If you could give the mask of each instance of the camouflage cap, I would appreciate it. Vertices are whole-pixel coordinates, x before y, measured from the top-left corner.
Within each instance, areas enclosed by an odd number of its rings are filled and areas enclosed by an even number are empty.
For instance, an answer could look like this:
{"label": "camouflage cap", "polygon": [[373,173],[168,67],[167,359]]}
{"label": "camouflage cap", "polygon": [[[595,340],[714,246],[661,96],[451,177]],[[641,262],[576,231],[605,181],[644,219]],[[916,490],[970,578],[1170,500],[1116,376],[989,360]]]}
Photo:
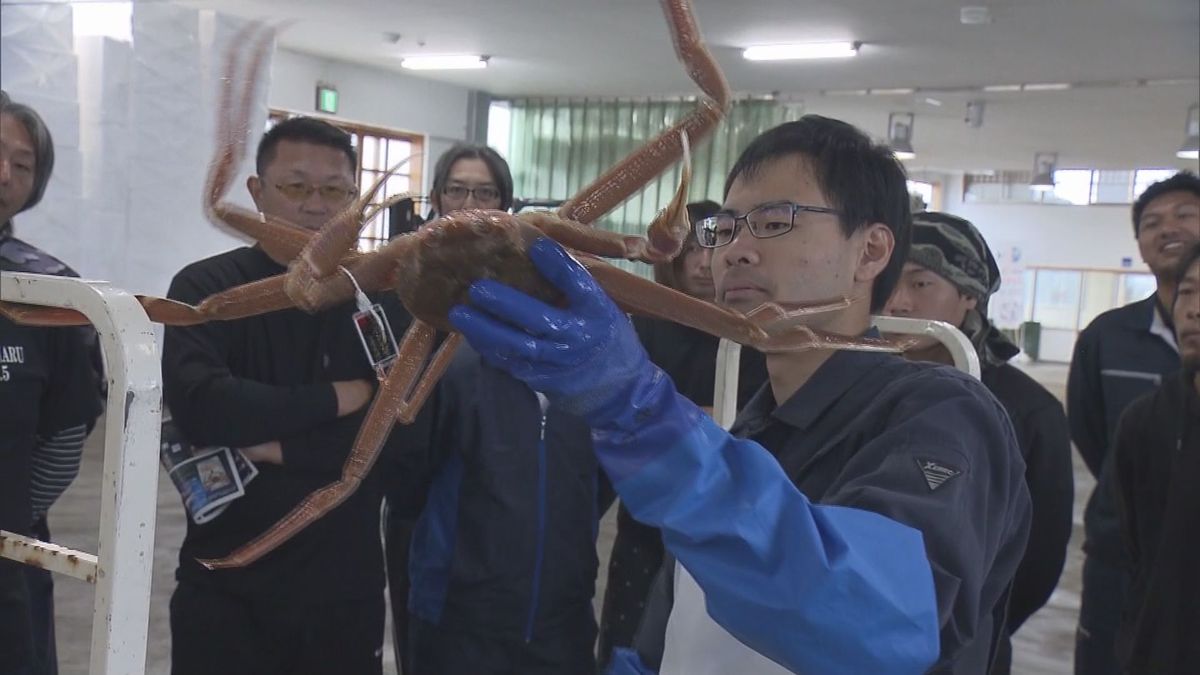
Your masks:
{"label": "camouflage cap", "polygon": [[967,220],[940,212],[922,212],[913,215],[912,243],[908,261],[926,268],[947,279],[964,294],[984,302],[1001,286],[1000,273],[996,262],[980,232]]}

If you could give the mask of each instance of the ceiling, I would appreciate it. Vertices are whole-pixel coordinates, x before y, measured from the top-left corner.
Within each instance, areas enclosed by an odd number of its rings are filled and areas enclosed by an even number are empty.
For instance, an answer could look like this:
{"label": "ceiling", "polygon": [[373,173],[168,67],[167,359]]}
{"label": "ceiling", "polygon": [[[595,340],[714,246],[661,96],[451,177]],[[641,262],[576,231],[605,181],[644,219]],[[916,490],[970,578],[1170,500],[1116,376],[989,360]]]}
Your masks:
{"label": "ceiling", "polygon": [[[992,23],[972,27],[959,22],[960,3],[940,0],[693,0],[698,23],[734,90],[741,95],[775,94],[802,103],[805,110],[842,117],[877,135],[885,135],[888,111],[915,112],[913,169],[1030,169],[1034,151],[1059,151],[1061,167],[1189,166],[1173,156],[1183,137],[1187,107],[1200,99],[1200,2],[1186,0],[968,0],[991,9]],[[294,19],[280,40],[284,48],[399,71],[399,56],[412,54],[477,53],[491,56],[487,70],[414,74],[485,91],[497,96],[670,96],[697,93],[674,58],[661,11],[653,0],[440,0],[420,3],[392,0],[188,0],[187,4],[254,18]],[[754,64],[741,59],[740,50],[752,44],[850,39],[864,43],[858,56],[849,60]],[[988,85],[1062,82],[1080,85],[1069,91],[990,93],[969,90]],[[983,126],[975,129],[963,122],[967,100],[986,101]],[[914,95],[845,95],[837,92],[882,88],[918,88]],[[1176,81],[1132,87],[1130,81]],[[384,39],[385,31],[401,35],[394,45]]]}

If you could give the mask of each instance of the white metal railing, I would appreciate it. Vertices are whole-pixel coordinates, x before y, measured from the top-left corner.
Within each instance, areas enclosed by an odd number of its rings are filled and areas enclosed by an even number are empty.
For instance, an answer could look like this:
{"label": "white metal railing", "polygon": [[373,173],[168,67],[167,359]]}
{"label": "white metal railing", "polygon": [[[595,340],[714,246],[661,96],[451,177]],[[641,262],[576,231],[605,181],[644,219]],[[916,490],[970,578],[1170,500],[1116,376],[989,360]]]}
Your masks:
{"label": "white metal railing", "polygon": [[157,497],[161,403],[161,367],[155,336],[148,317],[134,296],[98,281],[7,272],[0,273],[0,300],[41,306],[67,308],[84,313],[97,330],[105,359],[108,384],[98,555],[93,555],[0,531],[0,556],[95,583],[90,668],[91,675],[141,675],[145,670]]}
{"label": "white metal railing", "polygon": [[[945,346],[954,360],[954,366],[979,380],[981,374],[979,360],[973,346],[965,334],[949,324],[937,321],[883,316],[872,316],[872,324],[883,333],[897,335],[916,335],[933,337]],[[737,397],[741,344],[723,339],[718,348],[714,397],[714,419],[725,429],[731,428],[737,413]]]}
{"label": "white metal railing", "polygon": [[872,316],[872,323],[882,334],[901,335],[926,336],[935,338],[947,349],[953,360],[955,367],[977,379],[981,379],[981,369],[977,353],[973,345],[964,333],[948,323],[937,321],[886,316]]}

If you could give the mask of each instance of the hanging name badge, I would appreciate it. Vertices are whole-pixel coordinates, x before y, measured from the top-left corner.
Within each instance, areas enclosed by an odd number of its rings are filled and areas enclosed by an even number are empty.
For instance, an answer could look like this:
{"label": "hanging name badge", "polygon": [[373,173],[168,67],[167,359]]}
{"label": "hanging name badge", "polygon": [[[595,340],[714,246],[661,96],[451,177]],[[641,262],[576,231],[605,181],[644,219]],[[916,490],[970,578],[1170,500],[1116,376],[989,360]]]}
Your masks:
{"label": "hanging name badge", "polygon": [[344,267],[340,267],[341,271],[350,279],[355,288],[355,299],[358,310],[352,317],[355,328],[358,334],[368,361],[376,371],[378,379],[382,381],[386,377],[388,369],[398,356],[397,344],[383,308],[378,304],[372,304],[349,271]]}

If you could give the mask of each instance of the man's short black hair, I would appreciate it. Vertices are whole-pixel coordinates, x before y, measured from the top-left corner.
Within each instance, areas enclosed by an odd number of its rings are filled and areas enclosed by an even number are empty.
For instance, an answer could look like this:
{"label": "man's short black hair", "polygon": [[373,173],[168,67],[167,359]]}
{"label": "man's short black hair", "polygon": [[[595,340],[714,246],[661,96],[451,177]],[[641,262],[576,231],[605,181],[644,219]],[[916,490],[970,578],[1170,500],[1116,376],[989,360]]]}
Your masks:
{"label": "man's short black hair", "polygon": [[281,122],[272,127],[262,138],[257,148],[256,161],[256,172],[261,178],[267,167],[274,159],[276,148],[281,141],[299,142],[329,147],[342,151],[349,161],[352,173],[356,173],[358,168],[356,152],[349,134],[325,121],[310,117],[296,117]]}
{"label": "man's short black hair", "polygon": [[1140,235],[1140,218],[1147,205],[1152,201],[1165,194],[1178,191],[1189,192],[1200,198],[1200,177],[1189,171],[1183,170],[1168,178],[1150,185],[1136,200],[1132,209],[1132,218],[1135,236]]}
{"label": "man's short black hair", "polygon": [[[1176,283],[1182,280],[1190,268],[1200,260],[1200,241],[1192,243],[1181,259],[1178,264],[1172,271],[1172,277]],[[1171,302],[1173,307],[1178,295],[1178,285],[1176,288],[1176,298]]]}
{"label": "man's short black hair", "polygon": [[882,223],[891,230],[895,239],[895,248],[886,267],[874,282],[870,308],[872,312],[879,312],[886,303],[899,279],[911,242],[911,210],[905,170],[888,147],[875,142],[859,129],[842,121],[815,115],[805,115],[801,119],[780,125],[761,134],[745,149],[729,173],[724,190],[726,197],[735,180],[742,176],[751,177],[767,163],[786,156],[799,155],[811,165],[818,186],[831,206],[839,211],[843,230],[847,237],[871,223]]}
{"label": "man's short black hair", "polygon": [[446,187],[452,167],[458,161],[464,159],[479,159],[485,163],[500,194],[500,210],[507,211],[511,209],[513,202],[514,185],[512,175],[508,164],[498,152],[486,145],[457,144],[441,155],[435,166],[431,191],[432,195],[440,195]]}

